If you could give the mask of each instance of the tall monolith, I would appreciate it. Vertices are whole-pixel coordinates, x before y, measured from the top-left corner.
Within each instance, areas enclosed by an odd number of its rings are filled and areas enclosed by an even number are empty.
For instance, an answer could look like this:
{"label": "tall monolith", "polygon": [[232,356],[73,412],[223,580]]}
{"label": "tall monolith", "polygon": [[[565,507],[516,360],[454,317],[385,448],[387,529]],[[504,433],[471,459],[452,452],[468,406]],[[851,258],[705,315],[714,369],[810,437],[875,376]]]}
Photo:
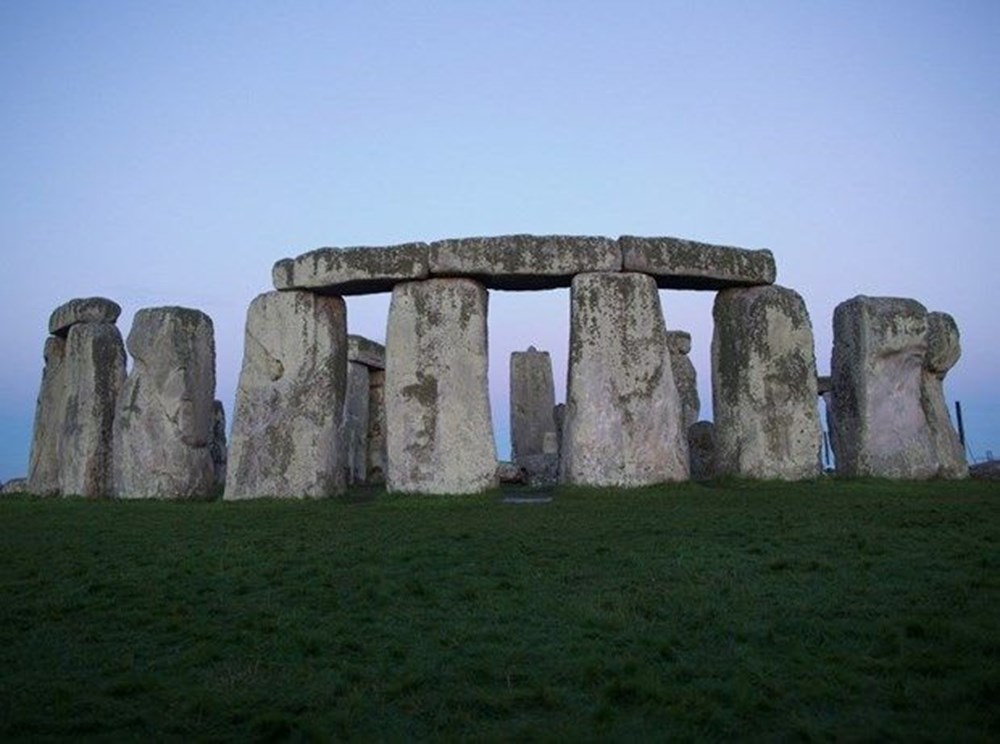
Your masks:
{"label": "tall monolith", "polygon": [[59,495],[60,489],[60,464],[59,447],[66,410],[67,382],[66,378],[65,355],[66,339],[56,336],[48,336],[44,346],[44,368],[36,406],[27,480],[27,492],[41,496]]}
{"label": "tall monolith", "polygon": [[512,353],[510,357],[509,403],[512,461],[526,471],[530,483],[554,483],[558,476],[558,431],[554,416],[555,398],[551,359],[547,351],[539,351],[533,345],[526,351]]}

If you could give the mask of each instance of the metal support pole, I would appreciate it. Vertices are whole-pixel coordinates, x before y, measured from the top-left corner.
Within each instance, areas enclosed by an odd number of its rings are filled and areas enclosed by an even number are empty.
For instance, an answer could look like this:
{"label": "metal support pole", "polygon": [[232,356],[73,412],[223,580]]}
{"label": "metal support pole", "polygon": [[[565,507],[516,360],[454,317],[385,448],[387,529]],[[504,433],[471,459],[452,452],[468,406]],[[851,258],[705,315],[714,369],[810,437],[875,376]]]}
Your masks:
{"label": "metal support pole", "polygon": [[955,404],[958,432],[960,441],[964,449],[966,442],[964,428],[961,405],[960,401],[956,401]]}

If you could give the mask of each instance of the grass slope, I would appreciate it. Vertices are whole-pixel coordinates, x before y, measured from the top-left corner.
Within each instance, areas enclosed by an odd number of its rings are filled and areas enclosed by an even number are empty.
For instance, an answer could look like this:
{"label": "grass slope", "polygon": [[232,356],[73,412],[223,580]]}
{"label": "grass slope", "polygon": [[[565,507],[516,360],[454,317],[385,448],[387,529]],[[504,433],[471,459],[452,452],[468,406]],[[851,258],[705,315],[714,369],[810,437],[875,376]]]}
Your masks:
{"label": "grass slope", "polygon": [[989,483],[837,483],[685,485],[625,492],[561,490],[550,505],[501,504],[497,495],[456,498],[378,498],[375,502],[125,503],[16,499],[0,500],[0,739],[201,739],[644,739],[655,738],[995,740],[1000,736],[1000,590],[1000,489]]}

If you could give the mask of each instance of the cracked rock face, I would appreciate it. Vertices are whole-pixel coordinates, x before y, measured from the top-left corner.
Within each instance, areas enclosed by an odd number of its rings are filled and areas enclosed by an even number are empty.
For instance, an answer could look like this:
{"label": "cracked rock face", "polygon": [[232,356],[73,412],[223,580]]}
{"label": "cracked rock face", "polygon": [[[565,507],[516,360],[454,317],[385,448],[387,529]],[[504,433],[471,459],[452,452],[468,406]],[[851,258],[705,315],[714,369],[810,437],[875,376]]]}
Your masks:
{"label": "cracked rock face", "polygon": [[229,452],[225,496],[226,500],[254,498],[316,498],[342,493],[345,488],[341,434],[346,382],[346,308],[342,298],[298,291],[263,293],[251,303],[247,316],[243,364],[238,385]]}
{"label": "cracked rock face", "polygon": [[215,483],[215,463],[213,459],[215,371],[214,331],[211,319],[202,311],[177,307],[142,309],[136,314],[127,341],[127,348],[133,359],[133,366],[118,401],[114,425],[115,441],[114,473],[115,493],[118,498],[202,499],[210,497]]}
{"label": "cracked rock face", "polygon": [[594,273],[577,275],[572,282],[569,374],[562,443],[561,481],[569,484],[630,487],[687,479],[689,474],[688,450],[680,400],[673,378],[665,324],[655,282],[651,277],[636,273]]}

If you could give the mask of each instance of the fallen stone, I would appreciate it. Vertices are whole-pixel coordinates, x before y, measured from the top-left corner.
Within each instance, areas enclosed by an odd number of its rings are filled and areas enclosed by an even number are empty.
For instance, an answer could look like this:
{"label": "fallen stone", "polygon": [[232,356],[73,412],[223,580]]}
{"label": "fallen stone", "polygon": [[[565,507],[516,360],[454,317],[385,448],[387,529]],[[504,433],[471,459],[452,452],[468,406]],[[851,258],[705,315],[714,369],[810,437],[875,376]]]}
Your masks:
{"label": "fallen stone", "polygon": [[667,331],[667,344],[670,351],[671,365],[675,384],[680,398],[682,409],[682,425],[686,431],[697,421],[700,413],[700,398],[697,387],[697,376],[695,368],[688,355],[691,349],[691,337],[689,333],[682,331]]}
{"label": "fallen stone", "polygon": [[858,296],[837,306],[834,313],[834,342],[832,358],[833,413],[831,434],[838,474],[850,477],[880,477],[902,479],[928,479],[938,474],[938,458],[922,400],[924,385],[924,365],[927,354],[927,312],[923,305],[911,299]]}
{"label": "fallen stone", "polygon": [[72,299],[54,310],[49,319],[49,333],[65,338],[70,328],[74,325],[84,323],[104,323],[115,324],[121,312],[121,307],[111,300],[99,297]]}
{"label": "fallen stone", "polygon": [[384,394],[385,374],[384,370],[369,369],[369,407],[367,447],[366,482],[371,485],[385,483],[386,466],[386,440],[385,399]]}
{"label": "fallen stone", "polygon": [[97,498],[113,496],[113,424],[117,400],[125,380],[126,358],[122,337],[116,326],[110,323],[82,323],[70,327],[66,340],[64,361],[66,394],[64,419],[58,445],[61,494]]}
{"label": "fallen stone", "polygon": [[213,482],[216,488],[225,486],[227,463],[227,442],[225,410],[222,401],[215,400],[213,406],[213,415],[212,438],[210,449],[214,473]]}
{"label": "fallen stone", "polygon": [[433,279],[397,285],[393,290],[389,313],[385,389],[387,432],[387,487],[390,492],[442,494],[477,493],[496,486],[496,460],[487,383],[487,293],[485,287],[469,279]]}
{"label": "fallen stone", "polygon": [[821,438],[817,406],[817,379],[812,328],[804,301],[795,291],[778,286],[723,290],[717,294],[713,310],[712,375],[717,470],[719,474],[758,479],[798,480],[816,477],[819,473],[818,454]]}
{"label": "fallen stone", "polygon": [[366,483],[367,476],[370,389],[369,380],[369,367],[348,360],[346,392],[344,407],[343,440],[345,451],[345,480],[348,486]]}
{"label": "fallen stone", "polygon": [[622,249],[623,270],[640,272],[653,276],[659,288],[716,290],[732,287],[774,284],[776,274],[773,254],[768,250],[752,250],[707,244],[670,237],[644,237],[622,236],[618,241]]}
{"label": "fallen stone", "polygon": [[971,478],[978,480],[1000,480],[1000,460],[991,460],[978,463],[969,466],[969,474]]}
{"label": "fallen stone", "polygon": [[562,446],[561,481],[568,484],[628,487],[688,479],[689,469],[686,433],[682,427],[682,410],[672,373],[663,315],[656,286],[651,276],[633,273],[592,273],[575,276],[572,285],[568,387]]}
{"label": "fallen stone", "polygon": [[550,458],[539,459],[535,456],[545,454],[546,436],[554,438],[557,455],[558,443],[554,415],[555,399],[551,360],[548,352],[538,351],[533,346],[523,352],[513,352],[510,357],[510,381],[509,385],[510,425],[513,462],[528,469],[529,477],[534,474],[531,466],[540,466],[546,471],[551,469]]}
{"label": "fallen stone", "polygon": [[383,345],[362,336],[352,334],[348,335],[347,358],[348,362],[352,362],[364,365],[371,369],[383,370],[385,366],[385,349]]}
{"label": "fallen stone", "polygon": [[44,353],[45,364],[36,405],[28,472],[28,492],[41,496],[51,496],[60,494],[60,470],[62,461],[60,457],[60,444],[66,416],[67,391],[67,373],[65,363],[66,339],[51,335],[45,340]]}
{"label": "fallen stone", "polygon": [[346,379],[346,308],[342,298],[292,291],[266,293],[255,298],[248,309],[243,363],[237,391],[224,498],[228,500],[256,498],[298,498],[331,496],[344,492],[343,451],[341,435]]}
{"label": "fallen stone", "polygon": [[409,243],[390,247],[321,248],[293,258],[282,259],[275,264],[272,273],[274,287],[279,290],[305,289],[331,295],[351,295],[390,291],[399,282],[426,278],[428,274],[428,246],[424,243]]}
{"label": "fallen stone", "polygon": [[490,289],[513,290],[534,290],[569,287],[575,274],[598,271],[620,271],[622,262],[620,249],[615,240],[601,237],[554,235],[540,236],[519,234],[503,236],[450,239],[431,243],[429,249],[429,267],[431,276],[466,277],[475,279]]}
{"label": "fallen stone", "polygon": [[512,462],[506,461],[498,461],[496,471],[496,476],[499,483],[505,485],[523,485],[528,483],[528,475],[526,469]]}
{"label": "fallen stone", "polygon": [[215,353],[213,324],[209,316],[198,310],[179,307],[159,307],[139,310],[134,318],[126,345],[134,362],[118,401],[114,424],[114,493],[120,499],[205,499],[212,496],[215,480],[215,468],[211,448],[213,440],[215,379]]}
{"label": "fallen stone", "polygon": [[938,463],[937,477],[949,479],[960,479],[968,477],[969,473],[965,450],[951,421],[943,387],[944,380],[948,372],[958,361],[961,355],[960,334],[956,323],[951,315],[941,312],[930,312],[927,316],[927,353],[922,381],[921,398]]}
{"label": "fallen stone", "polygon": [[715,426],[713,422],[707,421],[697,421],[688,430],[688,438],[691,478],[695,480],[711,480],[717,476]]}
{"label": "fallen stone", "polygon": [[11,495],[16,494],[29,493],[28,488],[28,478],[14,478],[9,480],[0,487],[0,495]]}

